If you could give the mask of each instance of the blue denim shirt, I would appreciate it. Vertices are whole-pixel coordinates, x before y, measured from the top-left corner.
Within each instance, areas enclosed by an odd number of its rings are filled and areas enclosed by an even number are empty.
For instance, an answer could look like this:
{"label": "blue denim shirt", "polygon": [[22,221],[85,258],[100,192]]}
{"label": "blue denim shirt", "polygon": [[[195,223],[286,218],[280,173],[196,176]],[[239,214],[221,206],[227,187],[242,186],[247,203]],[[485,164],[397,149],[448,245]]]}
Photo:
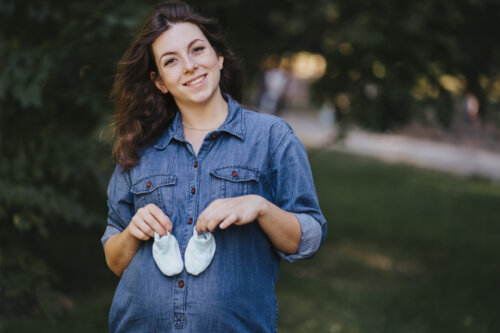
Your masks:
{"label": "blue denim shirt", "polygon": [[277,322],[277,303],[274,291],[278,275],[280,258],[290,262],[313,256],[326,237],[326,222],[320,210],[305,149],[286,122],[279,118],[246,110],[227,96],[229,114],[218,130],[208,133],[196,156],[191,146],[184,138],[179,112],[160,138],[153,144],[140,152],[141,162],[129,171],[123,171],[117,166],[111,178],[108,189],[108,226],[102,238],[103,246],[109,237],[124,230],[137,210],[150,203],[157,205],[169,216],[173,224],[173,232],[183,253],[193,232],[197,217],[213,200],[250,194],[260,195],[285,210],[295,214],[301,225],[301,238],[298,253],[287,255],[275,249],[257,222],[241,226],[231,226],[225,230],[217,229],[213,232],[217,248],[212,262],[205,272],[196,277],[188,274],[185,269],[177,276],[167,277],[158,269],[152,256],[152,238],[143,244],[123,273],[115,293],[109,316],[110,332],[275,332]]}

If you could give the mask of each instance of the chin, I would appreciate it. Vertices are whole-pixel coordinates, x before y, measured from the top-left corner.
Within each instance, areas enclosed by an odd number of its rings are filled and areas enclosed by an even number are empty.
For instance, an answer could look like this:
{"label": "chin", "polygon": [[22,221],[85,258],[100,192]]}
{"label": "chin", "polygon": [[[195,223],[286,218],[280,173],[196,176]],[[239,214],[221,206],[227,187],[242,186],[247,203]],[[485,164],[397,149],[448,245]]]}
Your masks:
{"label": "chin", "polygon": [[203,91],[193,96],[190,96],[189,101],[193,103],[201,104],[209,102],[212,98],[216,97],[218,89],[213,91]]}

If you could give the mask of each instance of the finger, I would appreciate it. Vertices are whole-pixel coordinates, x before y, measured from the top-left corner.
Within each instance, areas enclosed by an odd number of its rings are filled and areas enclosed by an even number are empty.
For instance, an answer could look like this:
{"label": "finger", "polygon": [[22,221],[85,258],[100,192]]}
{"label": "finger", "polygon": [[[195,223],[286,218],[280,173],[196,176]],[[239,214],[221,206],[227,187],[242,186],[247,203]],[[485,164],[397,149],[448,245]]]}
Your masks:
{"label": "finger", "polygon": [[149,204],[151,205],[148,205],[149,210],[148,210],[151,215],[162,225],[164,229],[169,231],[170,232],[172,231],[173,225],[169,217],[157,206],[153,204]]}
{"label": "finger", "polygon": [[208,230],[206,227],[206,226],[211,215],[210,211],[209,207],[205,208],[205,210],[199,215],[195,225],[195,228],[198,233],[198,234],[208,231]]}
{"label": "finger", "polygon": [[141,231],[145,234],[151,237],[155,236],[154,235],[154,232],[149,225],[144,219],[144,212],[140,213],[139,214],[139,210],[135,217],[132,219],[132,223]]}
{"label": "finger", "polygon": [[226,204],[229,199],[217,199],[210,204],[203,213],[204,230],[203,232],[211,231],[210,232],[214,231],[217,227],[223,220],[227,218],[230,213],[230,211]]}
{"label": "finger", "polygon": [[151,215],[149,211],[145,211],[143,212],[142,213],[142,217],[144,221],[149,227],[152,231],[153,235],[150,234],[151,237],[154,237],[154,232],[156,232],[162,236],[166,235],[166,230],[160,223],[153,215]]}
{"label": "finger", "polygon": [[141,231],[135,224],[131,224],[128,229],[129,229],[129,233],[134,237],[140,240],[147,241],[150,237]]}
{"label": "finger", "polygon": [[216,199],[207,206],[202,212],[199,216],[195,227],[198,233],[213,231],[218,225],[222,221],[226,218],[227,210],[228,210],[225,204],[229,199]]}
{"label": "finger", "polygon": [[209,220],[207,224],[207,228],[210,232],[214,231],[219,224],[226,218],[226,216],[216,215]]}
{"label": "finger", "polygon": [[208,230],[206,226],[206,220],[204,219],[198,219],[195,226],[195,229],[198,234],[200,234],[204,232],[207,232]]}
{"label": "finger", "polygon": [[206,214],[201,218],[202,219],[198,218],[195,228],[198,233],[198,234],[211,231],[209,229],[209,225],[210,221],[214,218],[208,216]]}
{"label": "finger", "polygon": [[224,229],[231,225],[231,224],[236,223],[239,219],[239,217],[235,214],[231,214],[219,224],[219,228]]}

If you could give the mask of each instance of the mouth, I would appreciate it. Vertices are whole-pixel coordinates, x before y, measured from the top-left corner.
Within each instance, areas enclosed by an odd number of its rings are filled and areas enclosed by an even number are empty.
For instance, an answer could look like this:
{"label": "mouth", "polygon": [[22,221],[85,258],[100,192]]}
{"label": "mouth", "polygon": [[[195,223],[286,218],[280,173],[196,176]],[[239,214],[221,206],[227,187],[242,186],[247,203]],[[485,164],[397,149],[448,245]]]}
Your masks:
{"label": "mouth", "polygon": [[185,86],[190,86],[195,85],[203,81],[207,75],[208,74],[203,74],[183,84]]}

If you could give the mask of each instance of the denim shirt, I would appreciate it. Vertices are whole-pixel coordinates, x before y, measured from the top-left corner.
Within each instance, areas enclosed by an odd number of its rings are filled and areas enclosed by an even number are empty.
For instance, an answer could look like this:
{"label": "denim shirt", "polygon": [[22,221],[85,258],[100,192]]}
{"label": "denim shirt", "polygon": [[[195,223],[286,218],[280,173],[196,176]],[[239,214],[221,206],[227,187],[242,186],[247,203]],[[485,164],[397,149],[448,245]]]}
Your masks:
{"label": "denim shirt", "polygon": [[117,165],[111,178],[108,189],[108,226],[102,238],[103,247],[109,237],[124,230],[138,209],[151,203],[161,208],[173,223],[173,233],[183,254],[192,233],[198,216],[213,200],[251,194],[259,195],[296,216],[301,225],[301,237],[298,253],[289,255],[276,250],[256,221],[242,226],[231,226],[224,230],[216,229],[213,233],[216,243],[216,253],[208,269],[196,277],[191,275],[184,270],[173,278],[163,275],[156,265],[152,255],[153,238],[143,243],[124,272],[115,293],[109,316],[110,332],[276,332],[278,310],[275,291],[280,259],[290,262],[314,256],[326,237],[326,222],[320,210],[305,149],[286,122],[279,118],[246,110],[226,95],[228,105],[228,116],[218,130],[208,133],[196,155],[184,136],[179,111],[170,125],[156,142],[140,151],[140,163],[129,171],[123,171]]}

